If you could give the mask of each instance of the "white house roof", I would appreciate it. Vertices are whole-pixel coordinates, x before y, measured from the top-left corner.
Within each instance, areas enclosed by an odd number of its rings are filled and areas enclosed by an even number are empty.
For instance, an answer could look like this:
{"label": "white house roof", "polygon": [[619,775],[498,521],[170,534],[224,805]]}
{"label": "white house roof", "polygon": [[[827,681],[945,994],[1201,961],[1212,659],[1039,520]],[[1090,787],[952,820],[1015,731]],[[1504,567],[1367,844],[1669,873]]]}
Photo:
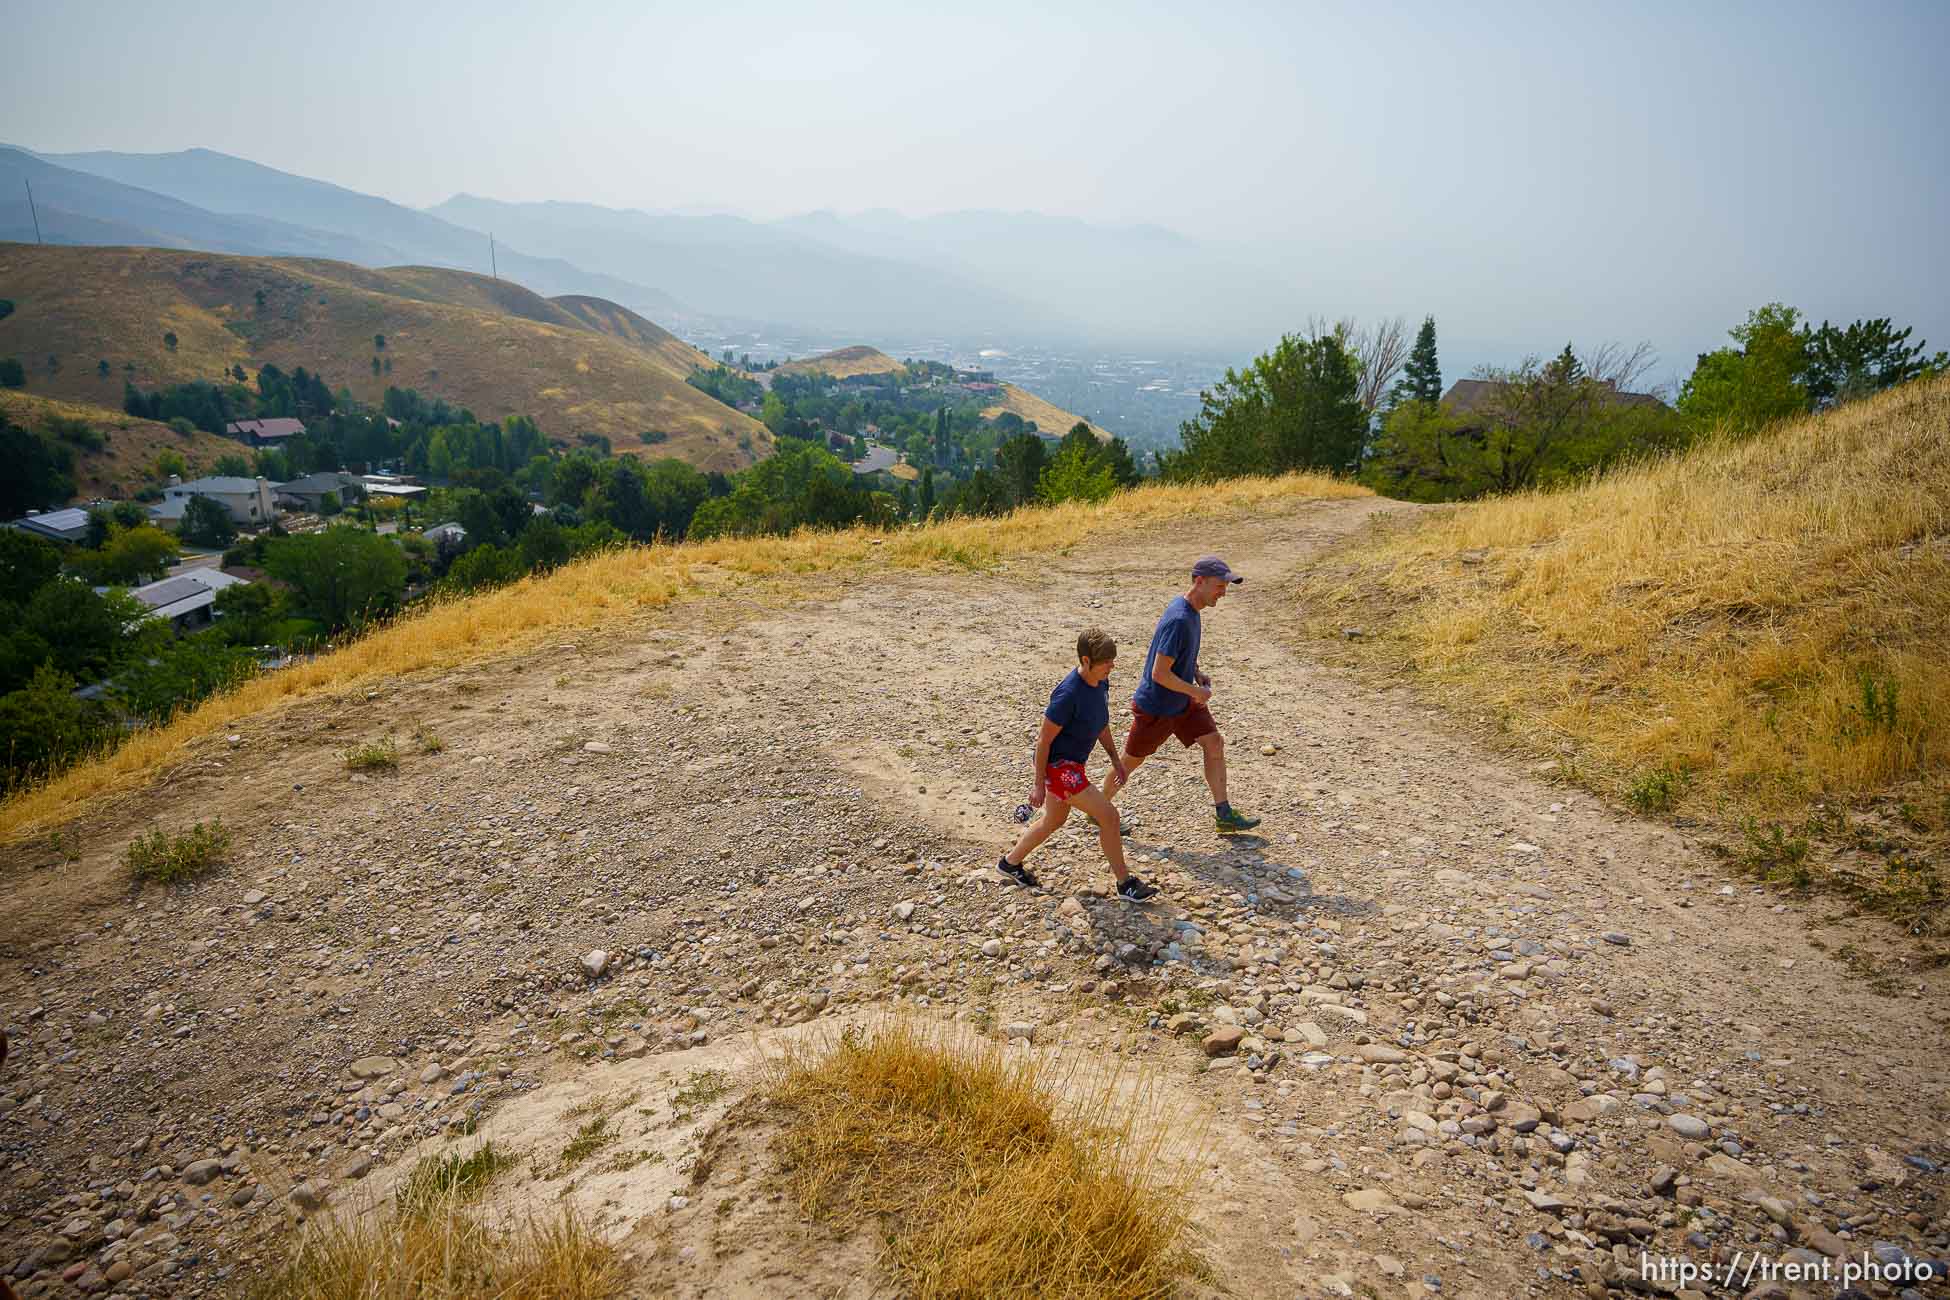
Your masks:
{"label": "white house roof", "polygon": [[131,590],[130,594],[148,609],[150,618],[174,619],[213,604],[217,592],[226,587],[244,584],[243,580],[213,568],[201,569],[171,577]]}
{"label": "white house roof", "polygon": [[255,494],[259,480],[238,476],[210,476],[171,486],[166,491],[166,495],[181,496],[204,495]]}
{"label": "white house roof", "polygon": [[13,521],[10,526],[16,529],[60,540],[71,540],[78,535],[85,534],[89,521],[88,513],[84,509],[73,507],[34,514]]}

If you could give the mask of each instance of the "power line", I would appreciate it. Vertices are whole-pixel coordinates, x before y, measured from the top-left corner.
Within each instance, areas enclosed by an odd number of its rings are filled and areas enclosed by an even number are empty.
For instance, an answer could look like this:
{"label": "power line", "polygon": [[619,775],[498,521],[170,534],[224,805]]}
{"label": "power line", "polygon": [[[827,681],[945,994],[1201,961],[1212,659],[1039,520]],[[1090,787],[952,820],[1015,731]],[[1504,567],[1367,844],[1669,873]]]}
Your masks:
{"label": "power line", "polygon": [[23,183],[26,187],[27,196],[36,234],[37,244],[45,244],[38,221],[37,207],[34,201],[31,189],[31,182],[23,175]]}

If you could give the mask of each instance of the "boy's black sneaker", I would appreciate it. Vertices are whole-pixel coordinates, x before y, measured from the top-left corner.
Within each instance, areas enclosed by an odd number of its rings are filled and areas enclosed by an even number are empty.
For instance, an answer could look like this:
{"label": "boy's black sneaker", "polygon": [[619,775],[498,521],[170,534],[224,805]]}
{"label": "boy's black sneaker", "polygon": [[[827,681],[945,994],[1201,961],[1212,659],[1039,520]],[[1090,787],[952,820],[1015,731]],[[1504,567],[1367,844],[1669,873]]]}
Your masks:
{"label": "boy's black sneaker", "polygon": [[1010,863],[1004,855],[998,862],[997,867],[998,871],[1017,885],[1027,888],[1034,888],[1040,885],[1039,879],[1025,866]]}
{"label": "boy's black sneaker", "polygon": [[1157,888],[1133,874],[1126,877],[1117,887],[1118,896],[1128,902],[1143,902],[1153,897],[1159,892]]}

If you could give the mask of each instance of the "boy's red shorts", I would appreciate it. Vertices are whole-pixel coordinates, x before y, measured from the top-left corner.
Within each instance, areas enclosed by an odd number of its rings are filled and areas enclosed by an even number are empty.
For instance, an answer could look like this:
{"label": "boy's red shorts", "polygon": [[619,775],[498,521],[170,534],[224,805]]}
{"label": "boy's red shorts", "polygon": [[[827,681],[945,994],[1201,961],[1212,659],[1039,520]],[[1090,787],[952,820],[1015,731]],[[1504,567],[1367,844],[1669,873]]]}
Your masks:
{"label": "boy's red shorts", "polygon": [[1061,800],[1067,800],[1087,787],[1089,783],[1085,764],[1071,761],[1060,761],[1047,765],[1045,788],[1048,796]]}
{"label": "boy's red shorts", "polygon": [[1207,707],[1201,703],[1193,703],[1176,715],[1162,717],[1149,714],[1133,706],[1133,725],[1126,742],[1126,750],[1133,758],[1145,758],[1154,753],[1169,736],[1176,736],[1183,745],[1189,747],[1206,735],[1217,733],[1218,728]]}

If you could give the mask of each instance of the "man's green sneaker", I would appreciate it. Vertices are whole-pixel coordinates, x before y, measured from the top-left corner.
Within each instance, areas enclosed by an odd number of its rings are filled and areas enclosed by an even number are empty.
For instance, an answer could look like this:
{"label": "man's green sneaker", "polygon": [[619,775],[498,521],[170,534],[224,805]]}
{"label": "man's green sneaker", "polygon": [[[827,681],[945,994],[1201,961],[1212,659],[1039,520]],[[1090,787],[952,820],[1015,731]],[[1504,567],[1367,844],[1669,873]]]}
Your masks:
{"label": "man's green sneaker", "polygon": [[1247,817],[1234,810],[1229,810],[1225,813],[1215,814],[1217,833],[1222,834],[1233,834],[1249,831],[1260,825],[1261,819],[1256,817]]}

